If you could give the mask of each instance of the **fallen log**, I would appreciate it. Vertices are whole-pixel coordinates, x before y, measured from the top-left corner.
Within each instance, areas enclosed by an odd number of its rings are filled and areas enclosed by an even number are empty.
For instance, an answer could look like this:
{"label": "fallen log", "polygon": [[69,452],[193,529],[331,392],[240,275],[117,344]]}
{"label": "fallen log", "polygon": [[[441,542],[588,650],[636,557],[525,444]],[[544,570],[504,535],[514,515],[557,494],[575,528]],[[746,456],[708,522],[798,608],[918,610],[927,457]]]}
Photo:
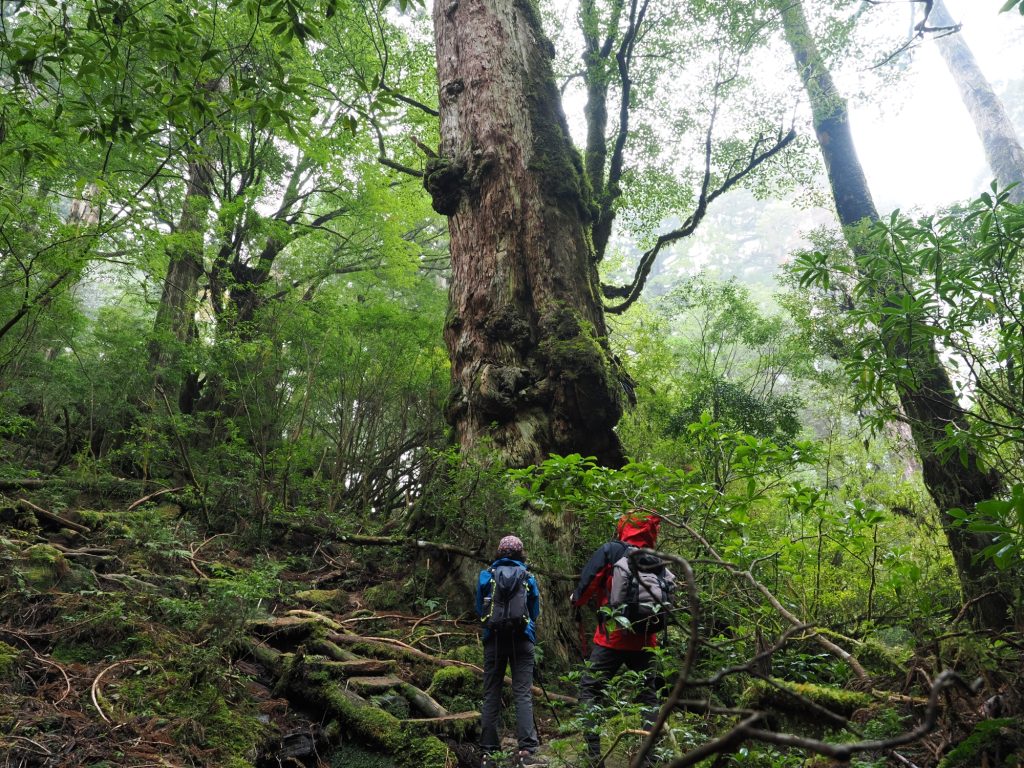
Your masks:
{"label": "fallen log", "polygon": [[303,653],[289,654],[279,652],[265,645],[253,643],[251,649],[254,657],[276,677],[278,690],[297,706],[312,707],[323,713],[323,720],[328,723],[326,733],[340,732],[394,756],[399,765],[420,768],[454,768],[458,761],[445,744],[432,734],[423,734],[379,707],[374,706],[348,687],[346,683],[336,680],[323,668],[322,663],[306,657]]}
{"label": "fallen log", "polygon": [[23,508],[31,511],[37,515],[45,519],[62,527],[70,529],[79,533],[89,533],[90,529],[86,526],[77,523],[41,507],[24,498],[18,498],[16,503]]}
{"label": "fallen log", "polygon": [[[430,655],[399,641],[382,638],[368,638],[356,635],[333,632],[328,635],[329,640],[336,643],[352,645],[365,645],[368,650],[372,649],[389,657],[401,660],[424,661],[437,666],[459,666],[471,669],[479,676],[483,677],[483,669],[476,665],[452,659],[446,659]],[[578,704],[578,700],[573,697],[549,692],[546,697],[553,701],[559,701],[570,704]],[[531,686],[531,691],[534,696],[543,697],[545,694],[539,686]],[[510,685],[512,679],[506,676],[505,682]]]}
{"label": "fallen log", "polygon": [[[338,677],[354,679],[369,679],[390,674],[394,672],[396,665],[395,661],[357,658],[349,660],[338,661],[333,659],[321,661],[317,663]],[[312,663],[308,655],[307,659]]]}
{"label": "fallen log", "polygon": [[477,710],[450,714],[440,717],[403,719],[402,723],[411,727],[424,729],[430,732],[447,736],[460,740],[464,740],[468,733],[476,729],[480,723],[480,714]]}
{"label": "fallen log", "polygon": [[376,676],[374,677],[350,677],[347,682],[349,687],[361,695],[370,695],[382,693],[389,690],[395,690],[405,698],[420,712],[430,718],[437,718],[444,717],[450,714],[446,709],[428,694],[414,685],[394,676]]}

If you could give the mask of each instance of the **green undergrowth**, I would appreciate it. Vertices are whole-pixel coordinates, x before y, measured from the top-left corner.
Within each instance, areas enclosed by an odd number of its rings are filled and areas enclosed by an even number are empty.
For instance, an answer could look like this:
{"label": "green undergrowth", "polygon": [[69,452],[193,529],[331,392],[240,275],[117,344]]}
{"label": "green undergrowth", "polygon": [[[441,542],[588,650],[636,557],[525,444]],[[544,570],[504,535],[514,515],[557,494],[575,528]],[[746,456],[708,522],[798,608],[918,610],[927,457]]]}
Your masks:
{"label": "green undergrowth", "polygon": [[1017,718],[998,718],[979,722],[970,735],[945,756],[938,768],[969,768],[982,765],[997,765],[1009,768],[1024,766],[1024,728]]}

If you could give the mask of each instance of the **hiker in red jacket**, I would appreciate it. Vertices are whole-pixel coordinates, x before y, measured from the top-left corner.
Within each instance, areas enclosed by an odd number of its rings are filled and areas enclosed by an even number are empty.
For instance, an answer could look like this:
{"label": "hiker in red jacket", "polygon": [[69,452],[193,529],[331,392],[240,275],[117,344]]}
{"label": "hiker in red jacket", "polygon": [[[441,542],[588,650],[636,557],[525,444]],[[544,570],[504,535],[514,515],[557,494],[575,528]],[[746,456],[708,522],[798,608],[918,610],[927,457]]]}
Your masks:
{"label": "hiker in red jacket", "polygon": [[[595,768],[604,768],[598,724],[593,716],[596,700],[603,692],[609,679],[624,665],[631,670],[644,673],[644,685],[639,689],[638,700],[644,707],[644,721],[647,728],[653,723],[658,707],[657,684],[654,666],[655,656],[652,650],[657,644],[656,632],[631,632],[614,621],[605,621],[600,618],[593,639],[593,648],[580,683],[579,698],[589,721],[585,734],[590,764]],[[618,520],[615,540],[607,542],[594,552],[583,570],[577,587],[570,600],[576,608],[592,602],[599,608],[608,604],[612,582],[613,566],[631,547],[650,548],[655,547],[661,518],[644,510],[632,510]]]}

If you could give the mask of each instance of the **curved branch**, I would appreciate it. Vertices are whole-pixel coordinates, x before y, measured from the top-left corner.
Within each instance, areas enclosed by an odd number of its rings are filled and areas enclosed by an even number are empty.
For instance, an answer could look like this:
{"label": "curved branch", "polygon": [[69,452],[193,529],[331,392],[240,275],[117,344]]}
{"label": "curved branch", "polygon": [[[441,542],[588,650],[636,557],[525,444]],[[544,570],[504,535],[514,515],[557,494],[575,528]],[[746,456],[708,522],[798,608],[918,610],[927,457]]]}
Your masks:
{"label": "curved branch", "polygon": [[638,299],[645,285],[657,256],[664,247],[690,235],[695,231],[705,216],[709,205],[763,163],[778,153],[795,140],[797,132],[791,127],[787,133],[777,135],[769,149],[761,150],[765,139],[763,135],[758,137],[744,166],[726,177],[716,188],[709,192],[711,181],[711,138],[715,115],[713,111],[705,140],[705,171],[700,194],[696,208],[680,227],[660,236],[653,247],[643,254],[631,283],[625,286],[602,286],[603,295],[608,299],[623,298],[621,303],[604,307],[606,313],[621,314]]}

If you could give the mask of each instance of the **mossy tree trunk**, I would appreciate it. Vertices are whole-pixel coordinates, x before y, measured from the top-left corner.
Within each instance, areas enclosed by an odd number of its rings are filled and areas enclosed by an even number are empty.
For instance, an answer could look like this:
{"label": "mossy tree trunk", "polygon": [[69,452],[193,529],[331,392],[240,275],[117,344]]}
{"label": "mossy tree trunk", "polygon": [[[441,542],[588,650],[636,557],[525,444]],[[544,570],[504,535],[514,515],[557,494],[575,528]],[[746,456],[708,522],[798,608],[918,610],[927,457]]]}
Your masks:
{"label": "mossy tree trunk", "polygon": [[[913,369],[912,386],[897,381],[895,387],[904,416],[908,421],[922,465],[924,483],[938,508],[946,537],[956,564],[965,599],[971,603],[973,621],[983,628],[1000,629],[1011,627],[1010,607],[1013,603],[1013,589],[988,561],[981,560],[978,555],[991,541],[990,537],[965,531],[948,512],[955,507],[971,511],[977,503],[994,497],[1000,491],[1001,479],[996,472],[981,467],[976,451],[968,445],[963,461],[954,453],[939,451],[939,445],[946,437],[947,424],[965,432],[967,428],[948,373],[931,338],[920,335],[908,343],[904,335],[883,332],[882,342],[889,357]],[[824,159],[840,222],[848,231],[865,220],[873,222],[879,219],[851,134],[846,103],[837,90],[828,69],[817,48],[800,2],[786,2],[780,7],[785,34],[812,107],[814,128]],[[877,285],[885,304],[900,306],[906,289],[892,282]],[[855,238],[850,241],[856,257],[863,264],[868,255]],[[862,279],[871,279],[865,266],[861,274]]]}
{"label": "mossy tree trunk", "polygon": [[435,3],[434,18],[440,98],[441,156],[428,161],[425,183],[437,211],[449,217],[452,265],[449,314],[444,331],[452,365],[452,387],[447,412],[464,452],[495,448],[510,467],[542,462],[550,453],[595,455],[603,465],[621,466],[624,453],[613,429],[622,414],[621,389],[609,351],[591,231],[594,209],[580,157],[572,145],[551,67],[553,48],[542,32],[539,15],[531,0],[445,0]]}

